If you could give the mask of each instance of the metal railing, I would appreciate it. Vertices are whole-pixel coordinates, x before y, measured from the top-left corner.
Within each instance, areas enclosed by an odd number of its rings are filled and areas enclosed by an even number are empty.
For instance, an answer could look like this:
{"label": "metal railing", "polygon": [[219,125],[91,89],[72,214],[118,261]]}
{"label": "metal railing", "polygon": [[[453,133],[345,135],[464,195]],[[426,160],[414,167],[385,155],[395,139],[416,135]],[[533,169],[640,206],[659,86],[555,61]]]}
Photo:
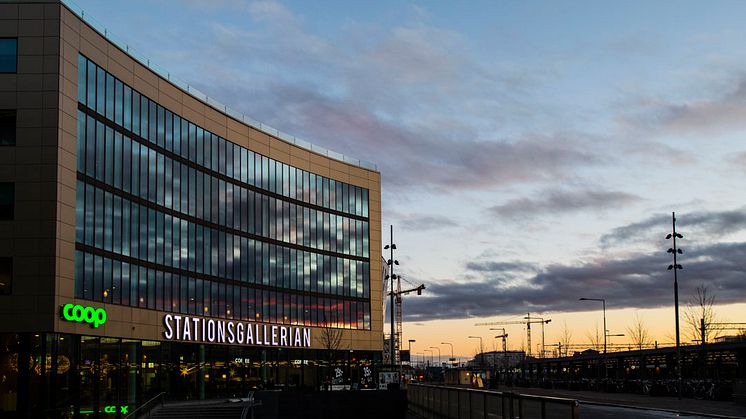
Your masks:
{"label": "metal railing", "polygon": [[[166,392],[161,392],[146,402],[136,409],[125,416],[124,415],[124,419],[135,419],[139,417],[145,417],[146,413],[148,418],[150,417],[150,413],[154,407],[163,405]],[[159,401],[159,404],[154,402]]]}
{"label": "metal railing", "polygon": [[240,419],[254,419],[254,407],[262,405],[262,401],[255,400],[253,391],[249,391],[247,398],[243,399],[244,406],[242,412]]}
{"label": "metal railing", "polygon": [[579,419],[580,415],[579,406],[577,400],[502,392],[421,384],[411,384],[408,389],[408,409],[427,419],[550,419]]}

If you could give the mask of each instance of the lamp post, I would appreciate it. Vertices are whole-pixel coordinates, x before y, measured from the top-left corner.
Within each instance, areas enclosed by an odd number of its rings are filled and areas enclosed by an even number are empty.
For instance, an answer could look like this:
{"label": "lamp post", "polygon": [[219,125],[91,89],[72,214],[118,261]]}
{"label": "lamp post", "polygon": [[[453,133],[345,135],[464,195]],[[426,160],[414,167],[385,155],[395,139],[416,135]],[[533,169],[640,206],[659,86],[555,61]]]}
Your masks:
{"label": "lamp post", "polygon": [[439,347],[432,346],[429,348],[436,349],[438,352],[438,361],[439,359],[438,367],[441,367],[441,351]]}
{"label": "lamp post", "polygon": [[677,388],[678,398],[681,399],[682,387],[682,364],[680,346],[679,310],[678,293],[677,271],[684,268],[679,264],[677,262],[677,254],[683,254],[683,249],[677,248],[676,241],[677,238],[683,239],[682,235],[676,232],[676,223],[675,212],[672,212],[672,232],[666,236],[666,239],[673,239],[673,247],[668,249],[667,253],[672,253],[673,257],[673,264],[669,265],[667,269],[669,270],[673,270],[674,276],[674,288],[675,310],[675,324],[677,359]]}
{"label": "lamp post", "polygon": [[391,365],[396,365],[395,352],[395,322],[394,299],[394,281],[395,277],[394,272],[394,265],[399,265],[398,261],[394,259],[394,251],[397,247],[393,242],[393,225],[390,226],[390,244],[385,246],[383,250],[390,249],[390,259],[386,260],[389,267],[390,289],[390,357]]}
{"label": "lamp post", "polygon": [[604,376],[606,380],[608,377],[608,371],[606,367],[607,349],[607,335],[606,318],[605,299],[601,298],[580,298],[579,301],[598,301],[602,302],[603,312],[603,319],[604,341],[604,350],[603,354],[604,364]]}
{"label": "lamp post", "polygon": [[452,367],[455,360],[455,358],[453,354],[453,344],[449,342],[441,342],[442,345],[450,345],[451,351],[451,356],[449,359],[449,363]]}
{"label": "lamp post", "polygon": [[476,336],[468,336],[468,338],[479,339],[480,343],[480,347],[481,361],[480,365],[483,369],[484,367],[484,357],[483,342],[482,337]]}

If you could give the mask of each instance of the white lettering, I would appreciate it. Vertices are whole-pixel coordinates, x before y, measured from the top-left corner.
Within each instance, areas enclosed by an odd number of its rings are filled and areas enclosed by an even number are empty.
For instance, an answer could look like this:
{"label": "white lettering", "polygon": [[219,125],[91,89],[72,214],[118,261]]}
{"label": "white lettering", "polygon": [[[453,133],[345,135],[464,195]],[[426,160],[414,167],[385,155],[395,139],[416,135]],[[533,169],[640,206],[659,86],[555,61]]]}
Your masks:
{"label": "white lettering", "polygon": [[301,335],[300,330],[299,328],[295,328],[295,335],[294,342],[294,346],[300,347],[302,345],[301,340]]}
{"label": "white lettering", "polygon": [[194,340],[197,341],[201,340],[204,341],[204,324],[202,324],[202,333],[201,333],[198,338],[199,327],[199,323],[203,320],[199,318],[192,318],[194,334]]}
{"label": "white lettering", "polygon": [[169,340],[173,338],[173,332],[171,324],[172,319],[172,315],[167,313],[164,317],[164,325],[166,329],[164,332],[164,337]]}
{"label": "white lettering", "polygon": [[[215,321],[211,319],[207,321],[207,339],[210,343],[215,341]],[[204,325],[203,323],[203,327],[204,329]]]}
{"label": "white lettering", "polygon": [[183,332],[182,334],[183,340],[191,340],[190,319],[189,317],[185,317]]}
{"label": "white lettering", "polygon": [[278,342],[277,341],[277,331],[278,327],[274,325],[272,326],[271,327],[271,336],[272,334],[271,340],[272,346],[277,346]]}
{"label": "white lettering", "polygon": [[217,342],[220,343],[225,343],[226,339],[225,338],[225,331],[226,326],[224,321],[217,321]]}
{"label": "white lettering", "polygon": [[263,343],[264,345],[268,345],[271,343],[267,340],[268,338],[267,329],[267,325],[263,325],[263,335],[262,333]]}
{"label": "white lettering", "polygon": [[175,322],[176,334],[176,339],[179,340],[181,339],[181,327],[180,322],[182,318],[182,317],[178,315],[174,315],[173,317],[176,323]]}
{"label": "white lettering", "polygon": [[283,346],[288,346],[287,339],[287,328],[284,326],[283,325],[280,329],[280,345]]}
{"label": "white lettering", "polygon": [[305,328],[304,330],[303,328],[303,342],[304,342],[303,346],[305,347],[309,347],[311,346],[311,342],[310,329]]}
{"label": "white lettering", "polygon": [[[244,324],[242,323],[238,323],[236,327],[237,343],[239,344],[243,344],[244,342]],[[251,330],[249,327],[249,331]]]}
{"label": "white lettering", "polygon": [[232,343],[231,344],[235,342],[234,329],[234,323],[230,320],[227,325],[228,335],[228,343]]}
{"label": "white lettering", "polygon": [[253,329],[250,324],[248,324],[246,330],[246,344],[249,344],[254,345],[255,341],[254,340],[254,336]]}

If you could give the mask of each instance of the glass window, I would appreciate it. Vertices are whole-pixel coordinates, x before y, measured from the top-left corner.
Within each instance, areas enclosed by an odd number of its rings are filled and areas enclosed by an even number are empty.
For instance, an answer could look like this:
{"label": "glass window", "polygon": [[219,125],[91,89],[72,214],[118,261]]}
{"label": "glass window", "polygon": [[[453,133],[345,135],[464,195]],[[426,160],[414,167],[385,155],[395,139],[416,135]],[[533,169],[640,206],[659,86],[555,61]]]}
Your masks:
{"label": "glass window", "polygon": [[78,101],[86,105],[86,77],[87,61],[85,57],[79,54],[78,61]]}
{"label": "glass window", "polygon": [[0,220],[12,220],[14,217],[14,183],[0,183]]}
{"label": "glass window", "polygon": [[96,67],[94,63],[90,61],[87,61],[86,92],[87,97],[86,102],[88,107],[92,109],[95,108],[96,98]]}
{"label": "glass window", "polygon": [[105,94],[106,74],[102,68],[96,67],[96,100],[95,102],[96,106],[96,110],[99,114],[104,115],[105,113],[105,102],[106,98]]}
{"label": "glass window", "polygon": [[13,261],[11,257],[0,257],[0,295],[10,295],[12,287],[13,271]]}
{"label": "glass window", "polygon": [[116,79],[115,82],[115,121],[119,126],[123,125],[122,119],[123,117],[123,84],[120,80]]}
{"label": "glass window", "polygon": [[[204,160],[204,130],[198,127],[196,130],[196,160],[197,164],[203,166],[205,165]],[[190,131],[190,136],[192,135]],[[191,141],[191,136],[190,140]]]}
{"label": "glass window", "polygon": [[149,129],[149,137],[148,137],[151,142],[156,143],[157,141],[157,132],[158,128],[157,119],[157,107],[156,103],[152,101],[148,101],[149,111],[149,117],[148,121]]}
{"label": "glass window", "polygon": [[115,91],[114,89],[115,85],[113,75],[106,73],[106,109],[105,113],[106,117],[110,120],[114,120],[114,107]]}
{"label": "glass window", "polygon": [[16,143],[16,117],[17,113],[16,110],[0,110],[0,146],[14,146]]}
{"label": "glass window", "polygon": [[[140,131],[140,102],[141,98],[140,94],[136,91],[132,90],[132,131],[135,135],[139,135]],[[89,94],[90,97],[90,91]]]}
{"label": "glass window", "polygon": [[163,147],[165,139],[165,111],[163,107],[157,105],[157,122],[156,141],[159,146]]}
{"label": "glass window", "polygon": [[170,111],[166,110],[165,113],[165,148],[170,151],[173,149],[173,115]]}
{"label": "glass window", "polygon": [[149,139],[149,128],[148,123],[149,125],[148,114],[148,99],[144,96],[140,95],[140,136],[145,139]]}
{"label": "glass window", "polygon": [[132,91],[130,87],[124,84],[123,103],[123,124],[124,128],[130,130],[131,128],[132,111],[131,107],[132,101]]}
{"label": "glass window", "polygon": [[175,154],[180,155],[181,151],[181,125],[182,121],[180,117],[174,114],[173,129],[173,150]]}
{"label": "glass window", "polygon": [[0,73],[15,73],[17,70],[17,38],[2,38],[0,41]]}

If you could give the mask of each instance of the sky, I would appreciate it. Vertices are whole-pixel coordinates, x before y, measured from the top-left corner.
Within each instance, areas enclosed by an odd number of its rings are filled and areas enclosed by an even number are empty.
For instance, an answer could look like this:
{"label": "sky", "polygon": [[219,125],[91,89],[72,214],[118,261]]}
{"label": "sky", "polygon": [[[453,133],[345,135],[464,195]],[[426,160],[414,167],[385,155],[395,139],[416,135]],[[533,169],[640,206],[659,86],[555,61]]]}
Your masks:
{"label": "sky", "polygon": [[[527,313],[553,320],[544,328],[547,346],[569,330],[574,344],[586,343],[603,322],[600,303],[577,301],[581,297],[606,299],[609,334],[623,333],[640,318],[658,343],[674,341],[673,281],[666,237],[674,210],[681,239],[679,290],[682,314],[700,284],[716,297],[716,314],[722,322],[746,322],[746,43],[746,2],[644,1],[363,1],[139,0],[123,1],[77,0],[77,4],[133,49],[207,95],[259,121],[320,146],[377,164],[382,176],[383,241],[388,242],[389,225],[393,225],[403,289],[425,283],[423,296],[404,296],[404,341],[414,338],[413,353],[437,346],[445,357],[452,342],[456,356],[473,356],[479,343],[467,336],[483,336],[485,350],[495,346],[494,332],[476,322],[521,320]],[[526,347],[525,325],[506,325],[510,349]],[[630,342],[629,336],[612,338],[619,344]],[[533,343],[541,342],[535,325]]]}

